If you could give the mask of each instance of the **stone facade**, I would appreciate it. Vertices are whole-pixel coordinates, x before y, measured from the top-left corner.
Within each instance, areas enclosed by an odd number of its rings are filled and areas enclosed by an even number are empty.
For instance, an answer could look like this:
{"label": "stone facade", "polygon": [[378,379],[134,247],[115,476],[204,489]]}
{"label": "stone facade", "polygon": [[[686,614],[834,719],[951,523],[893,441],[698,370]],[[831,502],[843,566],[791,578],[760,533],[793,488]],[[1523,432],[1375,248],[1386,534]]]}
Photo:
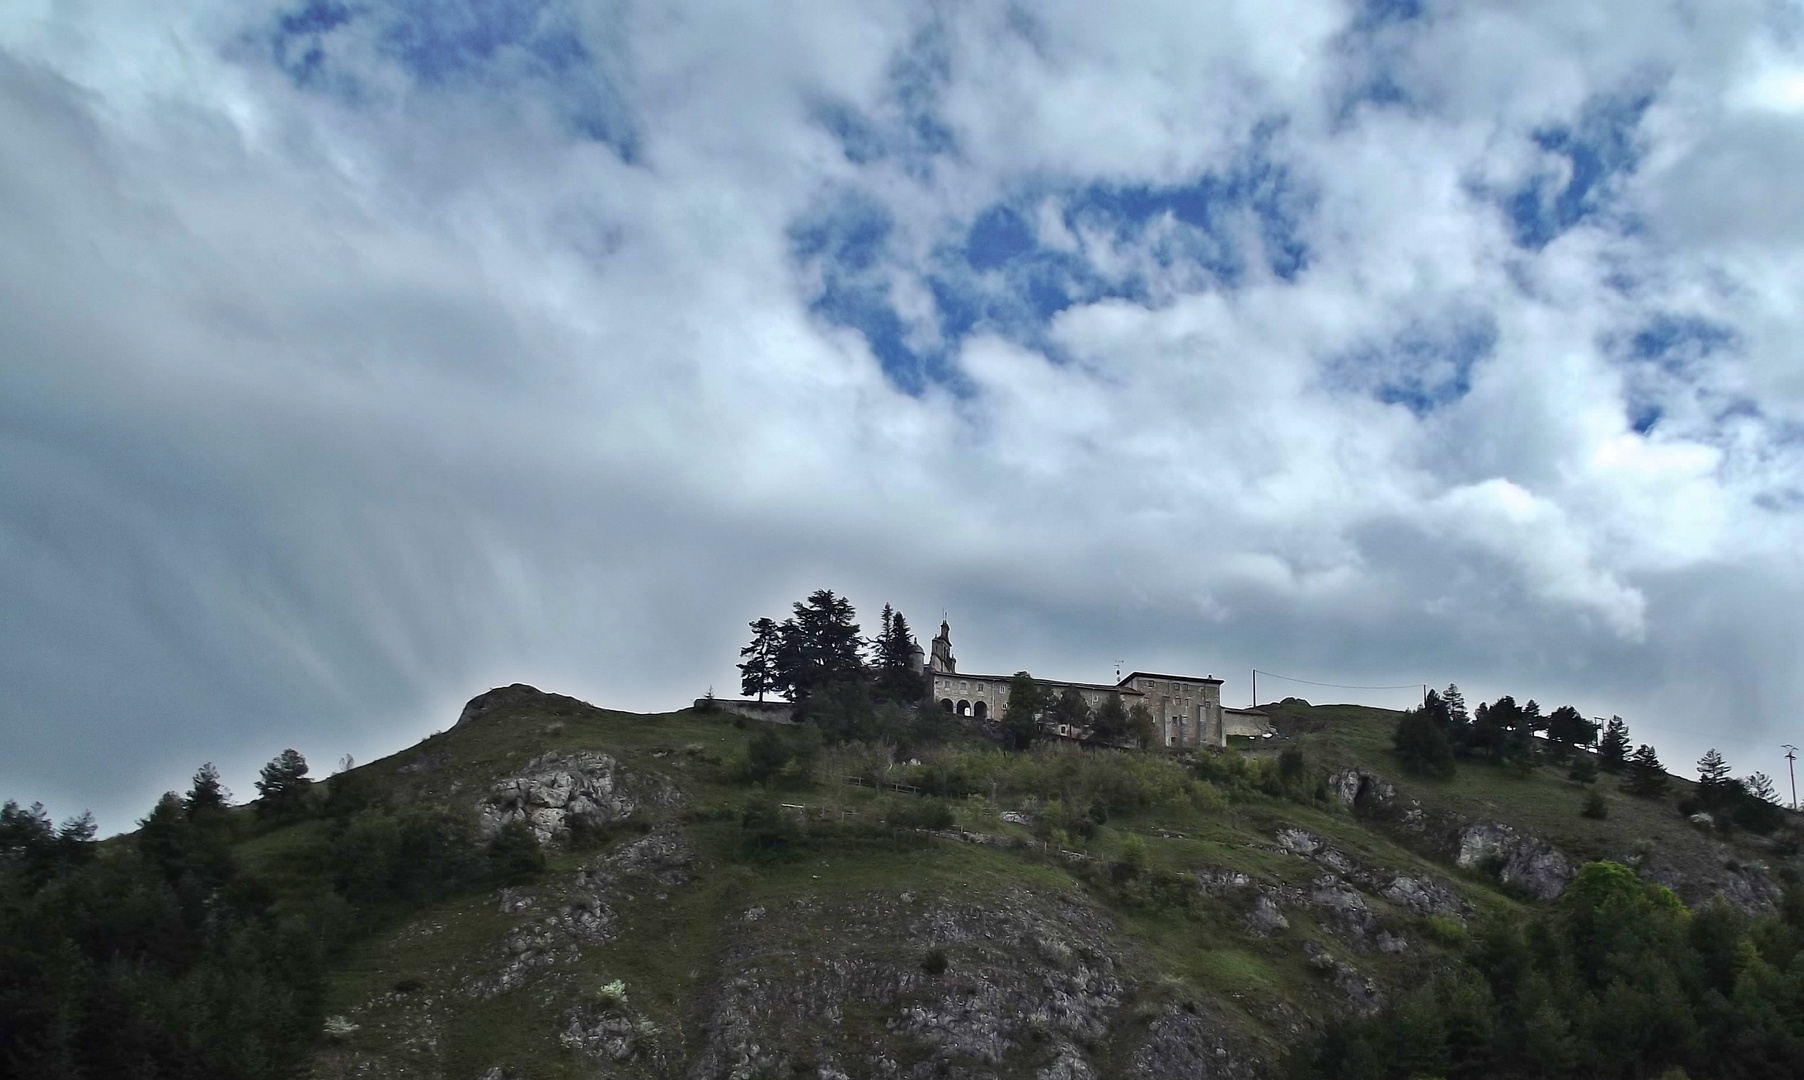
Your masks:
{"label": "stone facade", "polygon": [[[1112,695],[1119,695],[1128,709],[1139,703],[1150,711],[1162,746],[1224,746],[1227,730],[1219,693],[1223,681],[1210,676],[1187,676],[1135,671],[1114,684],[1097,684],[1044,679],[1035,680],[1056,695],[1071,687],[1079,691],[1092,711],[1100,709]],[[1007,702],[1011,676],[959,673],[953,656],[947,622],[942,622],[940,635],[934,639],[925,677],[930,679],[930,696],[941,708],[957,716],[980,720],[999,719]],[[1051,729],[1046,734],[1075,739],[1083,738],[1087,732]]]}

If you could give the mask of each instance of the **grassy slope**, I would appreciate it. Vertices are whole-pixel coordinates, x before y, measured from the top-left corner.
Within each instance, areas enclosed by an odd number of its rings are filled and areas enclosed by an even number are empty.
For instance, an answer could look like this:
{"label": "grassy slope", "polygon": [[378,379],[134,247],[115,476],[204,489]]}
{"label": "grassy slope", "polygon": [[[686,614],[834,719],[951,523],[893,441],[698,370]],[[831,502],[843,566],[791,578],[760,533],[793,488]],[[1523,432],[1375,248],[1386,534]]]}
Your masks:
{"label": "grassy slope", "polygon": [[[589,993],[615,978],[626,983],[633,1008],[663,1029],[657,1040],[680,1060],[700,1046],[704,993],[738,914],[755,905],[776,908],[799,898],[853,898],[873,892],[978,901],[1022,888],[1053,894],[1075,890],[1109,902],[1056,855],[942,841],[912,848],[873,843],[829,846],[794,858],[745,862],[731,857],[747,788],[727,781],[719,762],[744,744],[755,725],[736,727],[728,717],[690,712],[645,716],[571,706],[501,710],[358,770],[375,787],[401,795],[474,804],[494,777],[514,773],[545,749],[605,751],[635,770],[666,775],[688,795],[682,831],[696,851],[695,880],[662,900],[642,896],[622,907],[622,933],[604,945],[588,947],[562,983],[541,982],[484,1002],[454,992],[522,916],[502,914],[487,895],[441,902],[357,948],[332,978],[328,1012],[350,1014],[362,1026],[345,1047],[384,1057],[396,1072],[471,1078],[498,1061],[512,1061],[543,1077],[585,1076],[591,1070],[555,1040],[573,993]],[[1333,1002],[1304,962],[1303,938],[1313,938],[1346,957],[1346,948],[1305,914],[1275,938],[1256,939],[1244,934],[1238,910],[1204,898],[1189,915],[1117,907],[1123,955],[1145,1001],[1192,998],[1213,1003],[1275,1052],[1288,1038],[1273,1020],[1289,1004],[1318,1012]],[[1402,779],[1387,751],[1394,713],[1332,706],[1279,717],[1296,736],[1259,745],[1301,744],[1314,767],[1353,764],[1395,779],[1406,795],[1474,817],[1497,818],[1545,836],[1578,855],[1619,853],[1632,841],[1697,842],[1671,809],[1611,793],[1610,819],[1594,823],[1577,815],[1581,790],[1547,769],[1525,777],[1468,765],[1452,783],[1424,783]],[[1258,796],[1214,812],[1187,810],[1115,818],[1089,848],[1106,856],[1128,831],[1145,836],[1152,864],[1186,872],[1205,866],[1241,870],[1261,880],[1306,887],[1321,868],[1272,848],[1273,833],[1283,825],[1309,828],[1368,865],[1429,872],[1448,880],[1479,910],[1517,905],[1485,881],[1429,861],[1338,810]],[[307,822],[248,841],[240,855],[287,896],[320,888],[317,823]],[[827,783],[781,796],[816,811],[872,817],[892,795]],[[1021,832],[983,804],[959,808],[961,826],[1003,835]],[[1374,955],[1351,958],[1382,981],[1405,981],[1418,961]],[[836,947],[835,926],[822,924],[788,943],[799,956]],[[566,877],[597,854],[594,849],[554,855],[545,880]],[[327,1054],[318,1073],[332,1076],[344,1057]],[[1407,914],[1382,910],[1384,918],[1407,929]],[[395,995],[390,989],[410,979],[421,989]]]}

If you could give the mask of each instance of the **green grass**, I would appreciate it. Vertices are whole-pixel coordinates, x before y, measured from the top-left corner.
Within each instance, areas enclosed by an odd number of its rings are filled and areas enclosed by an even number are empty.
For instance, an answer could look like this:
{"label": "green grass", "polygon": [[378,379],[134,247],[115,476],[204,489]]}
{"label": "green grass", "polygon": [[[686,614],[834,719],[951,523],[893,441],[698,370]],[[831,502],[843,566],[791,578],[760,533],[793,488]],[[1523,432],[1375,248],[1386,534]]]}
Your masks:
{"label": "green grass", "polygon": [[[881,833],[886,813],[916,797],[844,785],[840,778],[860,766],[857,751],[823,754],[811,782],[757,789],[734,779],[729,764],[761,725],[691,710],[650,716],[560,705],[499,710],[357,770],[358,779],[397,798],[472,806],[493,782],[548,750],[607,752],[635,771],[665,776],[684,792],[685,806],[664,814],[663,827],[679,830],[695,852],[692,883],[620,905],[617,937],[583,949],[579,963],[555,966],[523,988],[484,1002],[458,993],[465,980],[491,964],[502,936],[528,916],[502,914],[487,893],[437,903],[364,942],[344,959],[330,981],[328,1012],[348,1014],[363,1005],[346,1049],[379,1054],[400,1074],[474,1076],[497,1062],[553,1079],[594,1074],[596,1069],[556,1042],[565,1009],[615,979],[625,983],[631,1010],[661,1028],[657,1041],[680,1062],[702,1045],[703,995],[729,945],[743,946],[746,909],[790,912],[780,957],[830,956],[853,947],[824,910],[908,891],[922,899],[983,905],[1005,896],[1081,896],[1110,909],[1141,1014],[1163,1002],[1205,1002],[1276,1055],[1293,1037],[1275,1017],[1331,1008],[1335,992],[1307,965],[1302,943],[1313,938],[1382,981],[1401,986],[1420,978],[1420,965],[1458,947],[1453,927],[1426,934],[1419,919],[1368,896],[1380,922],[1420,943],[1414,956],[1353,955],[1307,912],[1292,910],[1290,929],[1265,940],[1249,937],[1241,921],[1252,899],[1192,896],[1184,908],[1151,910],[1125,902],[1104,873],[1082,868],[1033,843],[1032,830],[1000,820],[1002,810],[1042,810],[1054,797],[1082,809],[1092,783],[1145,782],[1157,795],[1139,808],[1114,813],[1092,839],[1070,841],[1106,866],[1130,834],[1144,838],[1149,871],[1186,876],[1203,867],[1239,871],[1267,884],[1307,889],[1324,868],[1275,848],[1279,828],[1307,828],[1368,867],[1437,876],[1480,912],[1521,906],[1478,875],[1461,875],[1399,837],[1300,791],[1281,799],[1246,788],[1194,800],[1159,752],[1097,770],[1098,761],[1047,755],[994,771],[985,796],[950,800],[960,828],[1017,842],[1016,848]],[[1550,768],[1518,773],[1463,761],[1454,781],[1426,782],[1403,775],[1388,750],[1397,713],[1350,706],[1272,709],[1286,736],[1227,752],[1262,761],[1288,745],[1303,747],[1312,777],[1349,765],[1382,775],[1429,808],[1514,824],[1582,857],[1620,855],[1636,842],[1698,846],[1699,836],[1664,802],[1633,800],[1603,778],[1611,816],[1595,822],[1577,814],[1585,790]],[[265,832],[239,845],[239,857],[287,901],[320,893],[322,823],[312,822]],[[774,857],[738,858],[738,812],[754,794],[801,806],[831,822],[808,845]],[[533,891],[543,893],[605,849],[557,853]],[[436,1050],[405,1049],[430,998]],[[983,758],[981,748],[969,741],[937,752],[946,760]],[[882,1031],[885,1017],[848,1011],[847,1027]],[[369,1006],[406,979],[420,987],[383,1005]],[[620,1075],[651,1075],[637,1062],[611,1068]],[[1100,1067],[1115,1050],[1098,1048]]]}

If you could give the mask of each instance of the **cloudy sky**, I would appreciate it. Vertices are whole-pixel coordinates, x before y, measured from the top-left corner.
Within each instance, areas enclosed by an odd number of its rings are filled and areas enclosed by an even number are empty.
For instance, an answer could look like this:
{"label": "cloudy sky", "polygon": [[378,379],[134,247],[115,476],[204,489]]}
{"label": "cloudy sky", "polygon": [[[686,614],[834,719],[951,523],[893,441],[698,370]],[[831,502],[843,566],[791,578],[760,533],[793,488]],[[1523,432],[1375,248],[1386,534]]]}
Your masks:
{"label": "cloudy sky", "polygon": [[[1324,2],[711,4],[669,0],[298,0],[149,5],[131,0],[13,0],[0,24],[0,793],[122,828],[209,758],[245,796],[260,762],[293,745],[325,772],[340,755],[381,756],[453,721],[464,698],[518,680],[623,708],[657,710],[734,683],[745,623],[821,586],[848,593],[870,622],[887,600],[928,633],[947,612],[962,667],[1106,679],[1116,666],[1224,674],[1230,703],[1245,702],[1249,667],[1332,683],[1460,683],[1474,702],[1506,693],[1623,717],[1677,769],[1716,744],[1739,770],[1783,774],[1778,743],[1804,740],[1804,564],[1804,8],[1789,2]],[[1262,682],[1260,691],[1405,704],[1409,697]]]}

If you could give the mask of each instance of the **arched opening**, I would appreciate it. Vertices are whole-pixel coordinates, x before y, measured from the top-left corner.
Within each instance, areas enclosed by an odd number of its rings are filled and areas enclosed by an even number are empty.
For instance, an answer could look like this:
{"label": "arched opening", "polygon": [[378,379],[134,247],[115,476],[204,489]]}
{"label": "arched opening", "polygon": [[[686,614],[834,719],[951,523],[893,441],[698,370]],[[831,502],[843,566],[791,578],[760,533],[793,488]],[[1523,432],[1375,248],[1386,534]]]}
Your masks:
{"label": "arched opening", "polygon": [[974,717],[979,720],[983,720],[987,719],[987,702],[979,700],[974,706]]}
{"label": "arched opening", "polygon": [[970,717],[972,714],[971,703],[967,700],[961,700],[958,704],[957,715],[964,717]]}
{"label": "arched opening", "polygon": [[954,711],[954,704],[951,699],[942,699],[940,703],[941,710],[951,715]]}

